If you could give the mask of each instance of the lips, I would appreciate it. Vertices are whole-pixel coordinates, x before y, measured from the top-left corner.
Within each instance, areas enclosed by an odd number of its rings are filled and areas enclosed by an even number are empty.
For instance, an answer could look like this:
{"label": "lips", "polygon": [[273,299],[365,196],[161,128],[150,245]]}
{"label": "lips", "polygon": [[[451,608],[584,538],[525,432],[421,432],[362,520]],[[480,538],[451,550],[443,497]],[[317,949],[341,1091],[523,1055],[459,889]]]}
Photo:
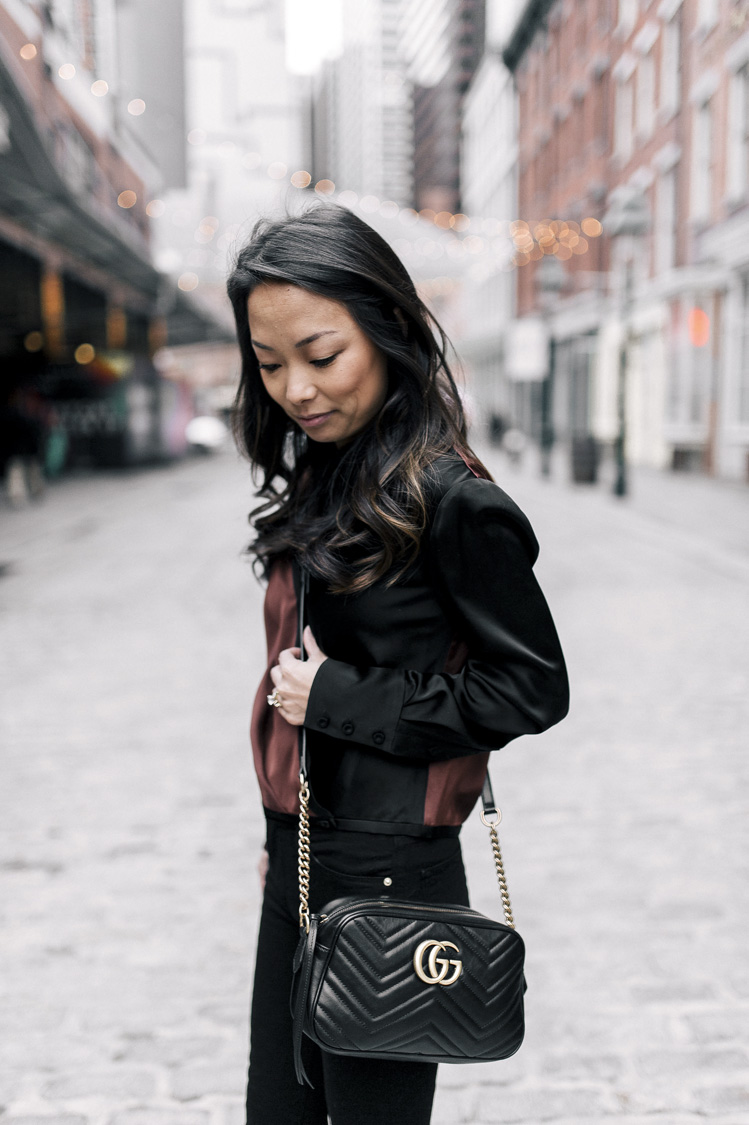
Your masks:
{"label": "lips", "polygon": [[312,426],[320,424],[332,415],[333,411],[330,411],[322,413],[304,416],[297,416],[296,420],[302,425],[312,425]]}

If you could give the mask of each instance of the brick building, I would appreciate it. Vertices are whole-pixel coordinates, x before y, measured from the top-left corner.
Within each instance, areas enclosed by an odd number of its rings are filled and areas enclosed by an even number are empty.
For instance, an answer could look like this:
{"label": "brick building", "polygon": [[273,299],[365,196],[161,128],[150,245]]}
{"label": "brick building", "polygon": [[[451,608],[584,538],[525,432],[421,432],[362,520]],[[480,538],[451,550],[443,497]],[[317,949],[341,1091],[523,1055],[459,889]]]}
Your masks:
{"label": "brick building", "polygon": [[[529,0],[504,55],[516,78],[519,100],[519,214],[530,223],[514,232],[518,249],[517,294],[519,315],[529,317],[538,312],[537,261],[550,250],[563,260],[567,278],[548,318],[556,345],[554,416],[557,437],[564,439],[592,432],[605,446],[617,437],[617,355],[626,329],[626,419],[628,456],[634,461],[660,467],[697,468],[745,479],[749,432],[747,328],[749,302],[747,184],[749,163],[748,4],[732,0],[593,0],[585,5],[561,0]],[[651,219],[648,232],[619,238],[590,237],[590,231],[626,201],[633,201]],[[556,220],[552,242],[543,225]]]}
{"label": "brick building", "polygon": [[[516,279],[518,316],[537,324],[539,332],[550,331],[555,341],[553,420],[556,439],[566,440],[589,433],[592,407],[595,358],[600,328],[605,316],[608,248],[598,233],[607,198],[610,152],[610,49],[613,26],[612,4],[605,0],[582,4],[538,1],[525,5],[503,57],[514,74],[518,97],[518,220],[513,229],[517,264]],[[553,255],[564,264],[564,287],[555,299],[544,297],[539,286],[541,259]],[[539,436],[540,419],[525,417],[522,422]]]}
{"label": "brick building", "polygon": [[689,240],[684,270],[693,277],[690,302],[682,301],[678,323],[682,337],[691,335],[692,365],[674,365],[671,425],[685,428],[692,456],[701,457],[706,469],[736,479],[749,480],[749,4],[744,0],[704,0],[691,7],[689,82],[688,96],[690,116],[684,160],[689,162],[688,222]]}

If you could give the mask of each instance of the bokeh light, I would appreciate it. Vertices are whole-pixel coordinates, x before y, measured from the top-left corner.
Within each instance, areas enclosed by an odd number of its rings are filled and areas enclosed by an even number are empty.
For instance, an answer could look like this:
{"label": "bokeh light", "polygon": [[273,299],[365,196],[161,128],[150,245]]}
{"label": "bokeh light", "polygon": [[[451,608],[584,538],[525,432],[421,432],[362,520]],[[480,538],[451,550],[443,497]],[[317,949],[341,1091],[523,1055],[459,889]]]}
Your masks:
{"label": "bokeh light", "polygon": [[160,199],[153,199],[146,205],[146,213],[151,218],[158,218],[162,216],[166,209],[166,205],[164,201]]}
{"label": "bokeh light", "polygon": [[583,219],[581,225],[581,229],[585,235],[592,238],[600,236],[602,232],[602,225],[598,219],[590,217]]}
{"label": "bokeh light", "polygon": [[197,288],[199,283],[199,278],[194,272],[184,272],[179,278],[177,283],[180,290],[188,292]]}
{"label": "bokeh light", "polygon": [[39,351],[42,349],[44,342],[43,334],[39,331],[32,331],[27,334],[24,339],[24,348],[29,352],[34,353]]}
{"label": "bokeh light", "polygon": [[305,189],[311,184],[312,177],[308,171],[300,170],[293,173],[290,179],[291,185],[299,189]]}
{"label": "bokeh light", "polygon": [[64,80],[71,80],[76,75],[76,69],[74,65],[70,63],[66,63],[59,67],[58,72],[59,77]]}
{"label": "bokeh light", "polygon": [[146,104],[144,100],[140,98],[135,98],[130,101],[127,107],[128,113],[134,116],[140,116],[146,111]]}
{"label": "bokeh light", "polygon": [[97,97],[103,97],[108,93],[109,89],[108,83],[102,79],[98,79],[91,84],[91,93]]}
{"label": "bokeh light", "polygon": [[323,178],[316,183],[315,190],[318,194],[325,195],[332,195],[335,190],[335,186],[334,182],[327,178]]}
{"label": "bokeh light", "polygon": [[74,358],[76,362],[81,365],[89,364],[95,358],[95,348],[89,343],[82,343],[74,350]]}
{"label": "bokeh light", "polygon": [[120,207],[124,209],[130,209],[137,203],[137,195],[133,190],[127,189],[118,194],[117,202]]}
{"label": "bokeh light", "polygon": [[19,53],[22,59],[29,61],[35,58],[38,52],[36,46],[32,43],[25,43],[20,49]]}
{"label": "bokeh light", "polygon": [[710,320],[708,315],[704,309],[698,307],[694,307],[689,310],[687,320],[689,338],[692,345],[697,348],[705,347],[708,343],[710,338]]}

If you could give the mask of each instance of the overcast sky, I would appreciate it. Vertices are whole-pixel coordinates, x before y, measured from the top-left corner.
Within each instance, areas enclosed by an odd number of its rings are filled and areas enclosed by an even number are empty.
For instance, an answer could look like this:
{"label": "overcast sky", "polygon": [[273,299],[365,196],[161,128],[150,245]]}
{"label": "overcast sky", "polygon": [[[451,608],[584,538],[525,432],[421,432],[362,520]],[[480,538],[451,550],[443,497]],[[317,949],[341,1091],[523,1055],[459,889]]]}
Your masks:
{"label": "overcast sky", "polygon": [[307,74],[313,73],[325,57],[331,57],[340,52],[342,32],[342,0],[285,0],[286,6],[287,60],[289,69],[296,73]]}

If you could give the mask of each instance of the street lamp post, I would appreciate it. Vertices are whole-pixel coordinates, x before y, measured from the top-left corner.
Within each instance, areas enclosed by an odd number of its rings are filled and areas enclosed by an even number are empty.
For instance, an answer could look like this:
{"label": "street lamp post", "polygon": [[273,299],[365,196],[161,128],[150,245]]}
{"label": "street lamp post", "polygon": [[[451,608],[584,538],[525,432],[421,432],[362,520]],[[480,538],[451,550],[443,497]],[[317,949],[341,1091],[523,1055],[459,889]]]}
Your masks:
{"label": "street lamp post", "polygon": [[633,296],[632,262],[628,260],[625,264],[625,273],[622,303],[622,314],[623,330],[619,349],[616,404],[617,408],[617,433],[614,444],[615,462],[616,470],[613,489],[614,496],[625,497],[628,491],[626,456],[627,394],[628,359],[631,343],[631,312]]}
{"label": "street lamp post", "polygon": [[566,272],[562,263],[558,258],[548,255],[538,262],[536,277],[539,300],[539,304],[548,334],[548,358],[547,371],[541,387],[541,426],[540,439],[542,476],[549,477],[551,472],[551,456],[555,438],[553,419],[553,401],[556,359],[556,343],[551,327],[551,311],[554,299],[563,289],[566,279]]}
{"label": "street lamp post", "polygon": [[623,283],[621,287],[621,307],[622,335],[620,344],[617,380],[617,433],[614,444],[616,470],[613,490],[614,496],[625,497],[628,491],[628,480],[626,456],[627,398],[629,354],[631,349],[631,317],[634,294],[634,278],[633,245],[635,239],[645,234],[650,229],[650,213],[645,199],[639,194],[613,197],[604,220],[604,228],[612,239],[628,239],[631,246],[629,256],[625,263]]}

